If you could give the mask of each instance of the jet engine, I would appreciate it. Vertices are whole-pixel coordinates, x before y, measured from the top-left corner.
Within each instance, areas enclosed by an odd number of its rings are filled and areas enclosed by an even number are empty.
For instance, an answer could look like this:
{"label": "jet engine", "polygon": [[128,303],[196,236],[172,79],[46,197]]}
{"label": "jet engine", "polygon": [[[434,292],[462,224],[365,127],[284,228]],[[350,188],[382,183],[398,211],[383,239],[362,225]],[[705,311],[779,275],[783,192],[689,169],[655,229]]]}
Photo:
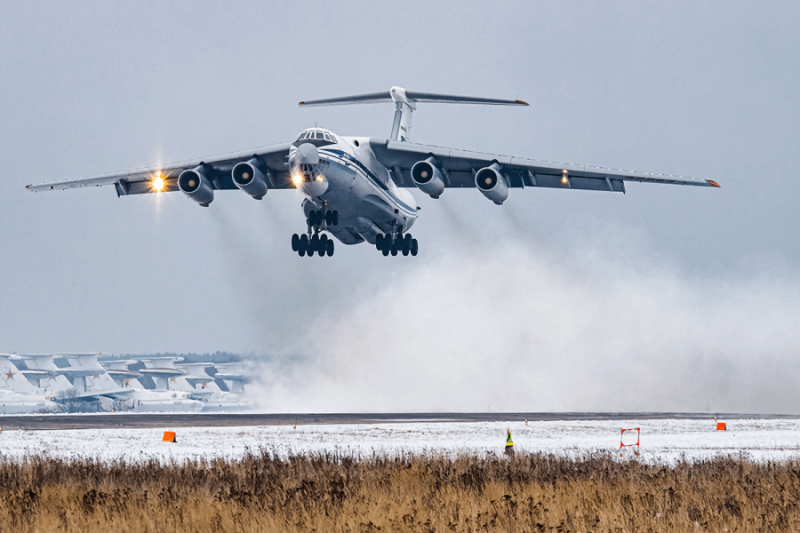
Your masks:
{"label": "jet engine", "polygon": [[425,160],[419,161],[412,166],[411,171],[412,180],[420,190],[437,200],[444,190],[445,186],[441,172],[435,164],[435,159],[431,156]]}
{"label": "jet engine", "polygon": [[504,177],[501,172],[501,167],[496,161],[488,167],[483,168],[478,171],[475,176],[475,180],[476,186],[484,196],[491,200],[497,205],[501,205],[508,197],[508,186]]}
{"label": "jet engine", "polygon": [[241,162],[234,166],[232,170],[232,178],[235,185],[256,200],[261,200],[268,191],[268,186],[264,174],[257,168],[258,160],[254,158],[246,162]]}
{"label": "jet engine", "polygon": [[205,175],[203,164],[193,169],[183,171],[178,178],[178,186],[181,191],[185,193],[188,197],[204,207],[208,207],[214,198],[214,188],[211,182]]}

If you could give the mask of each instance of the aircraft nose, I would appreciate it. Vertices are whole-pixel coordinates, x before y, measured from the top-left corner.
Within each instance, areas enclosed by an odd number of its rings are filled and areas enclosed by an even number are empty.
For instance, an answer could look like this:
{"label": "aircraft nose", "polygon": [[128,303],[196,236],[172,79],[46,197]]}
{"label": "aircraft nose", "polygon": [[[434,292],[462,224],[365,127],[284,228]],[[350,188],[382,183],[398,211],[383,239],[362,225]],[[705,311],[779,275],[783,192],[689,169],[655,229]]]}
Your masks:
{"label": "aircraft nose", "polygon": [[299,165],[309,165],[314,166],[319,163],[319,153],[317,147],[310,143],[304,143],[297,147],[295,154],[295,163]]}

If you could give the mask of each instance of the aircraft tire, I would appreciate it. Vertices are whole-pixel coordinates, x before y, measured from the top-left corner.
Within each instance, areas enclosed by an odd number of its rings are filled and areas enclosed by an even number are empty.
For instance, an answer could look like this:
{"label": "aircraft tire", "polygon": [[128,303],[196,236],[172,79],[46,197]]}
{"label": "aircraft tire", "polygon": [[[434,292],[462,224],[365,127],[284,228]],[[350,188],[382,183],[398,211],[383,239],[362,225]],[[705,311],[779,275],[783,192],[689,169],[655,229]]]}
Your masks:
{"label": "aircraft tire", "polygon": [[402,244],[402,248],[404,255],[408,255],[408,253],[410,250],[412,241],[412,237],[410,234],[406,234],[403,240]]}
{"label": "aircraft tire", "polygon": [[319,244],[320,240],[318,235],[315,235],[311,237],[309,244],[310,256],[313,256],[314,252],[318,251],[319,249]]}
{"label": "aircraft tire", "polygon": [[327,242],[326,248],[327,256],[332,257],[334,253],[334,243],[333,239],[329,239]]}
{"label": "aircraft tire", "polygon": [[299,244],[300,240],[298,235],[297,234],[293,234],[291,240],[291,242],[292,250],[296,252],[299,251]]}
{"label": "aircraft tire", "polygon": [[384,246],[382,250],[381,251],[384,256],[388,256],[389,254],[389,248],[385,246]]}
{"label": "aircraft tire", "polygon": [[332,213],[332,225],[337,226],[338,226],[339,222],[339,215],[338,211],[334,210]]}
{"label": "aircraft tire", "polygon": [[320,257],[324,257],[326,254],[329,240],[327,235],[322,235],[319,240],[318,248],[317,250]]}
{"label": "aircraft tire", "polygon": [[379,233],[376,237],[375,245],[378,250],[382,251],[384,239],[384,235],[380,234]]}
{"label": "aircraft tire", "polygon": [[398,254],[399,248],[397,241],[396,241],[392,243],[390,250],[392,256],[396,256]]}
{"label": "aircraft tire", "polygon": [[412,239],[410,248],[410,252],[412,256],[417,256],[418,250],[418,242],[416,239]]}
{"label": "aircraft tire", "polygon": [[410,249],[404,246],[402,248],[402,255],[404,256],[408,256],[410,252]]}
{"label": "aircraft tire", "polygon": [[328,226],[332,225],[333,214],[332,211],[328,210],[326,211],[325,212],[325,221]]}

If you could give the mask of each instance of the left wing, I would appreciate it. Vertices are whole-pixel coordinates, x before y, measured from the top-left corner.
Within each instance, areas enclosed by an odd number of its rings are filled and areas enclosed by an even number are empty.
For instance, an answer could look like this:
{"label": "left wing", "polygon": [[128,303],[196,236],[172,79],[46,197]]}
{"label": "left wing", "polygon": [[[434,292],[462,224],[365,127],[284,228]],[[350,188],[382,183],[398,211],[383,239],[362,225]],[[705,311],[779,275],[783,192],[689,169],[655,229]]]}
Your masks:
{"label": "left wing", "polygon": [[[215,189],[237,189],[231,175],[231,170],[237,163],[257,159],[264,175],[267,179],[269,188],[281,189],[294,188],[286,164],[291,142],[245,151],[226,154],[209,158],[191,160],[162,166],[157,166],[126,172],[25,186],[29,191],[36,192],[111,185],[115,186],[118,196],[136,194],[178,191],[177,178],[184,171],[203,165],[204,173],[213,184]],[[161,177],[160,188],[154,186],[154,181]]]}
{"label": "left wing", "polygon": [[411,167],[417,162],[433,156],[442,172],[446,188],[475,188],[475,172],[495,162],[499,164],[509,187],[539,187],[617,192],[625,192],[624,181],[684,185],[719,187],[717,183],[711,180],[688,177],[567,164],[516,157],[487,154],[414,143],[379,139],[370,139],[371,148],[380,162],[392,171],[392,178],[399,187],[416,187],[411,178]]}

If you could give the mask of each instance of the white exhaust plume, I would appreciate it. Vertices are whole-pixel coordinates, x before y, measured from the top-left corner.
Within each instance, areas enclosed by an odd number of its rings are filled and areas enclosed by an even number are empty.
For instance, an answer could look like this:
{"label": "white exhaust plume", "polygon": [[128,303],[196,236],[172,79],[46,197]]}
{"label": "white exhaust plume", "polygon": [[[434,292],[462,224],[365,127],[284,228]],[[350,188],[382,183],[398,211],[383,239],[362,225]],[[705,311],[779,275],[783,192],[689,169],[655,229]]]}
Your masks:
{"label": "white exhaust plume", "polygon": [[285,412],[446,411],[696,411],[787,413],[798,411],[800,368],[796,363],[800,341],[800,285],[794,281],[687,279],[653,261],[635,264],[592,249],[575,253],[551,252],[518,239],[473,247],[460,252],[451,249],[430,261],[410,267],[349,308],[320,316],[291,353],[301,356],[296,364],[281,358],[264,369],[265,389],[259,393],[264,410]]}

